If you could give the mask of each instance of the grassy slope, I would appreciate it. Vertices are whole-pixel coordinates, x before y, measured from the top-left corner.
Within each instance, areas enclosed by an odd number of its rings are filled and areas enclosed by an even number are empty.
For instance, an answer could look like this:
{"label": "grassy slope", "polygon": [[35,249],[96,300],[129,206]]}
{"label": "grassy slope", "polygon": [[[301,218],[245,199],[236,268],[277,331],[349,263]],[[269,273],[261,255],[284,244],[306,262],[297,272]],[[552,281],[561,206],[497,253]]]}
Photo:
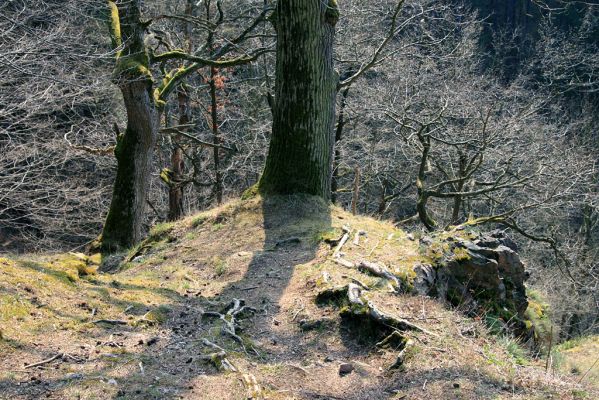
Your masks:
{"label": "grassy slope", "polygon": [[[382,262],[409,278],[411,265],[422,260],[417,243],[388,223],[351,215],[306,196],[262,202],[260,198],[233,202],[172,225],[157,225],[148,241],[130,252],[131,260],[116,274],[94,274],[94,260],[71,255],[0,259],[0,398],[23,399],[51,398],[60,399],[152,398],[241,399],[246,396],[242,373],[253,373],[268,399],[341,399],[522,398],[594,398],[594,389],[577,383],[575,377],[546,375],[541,364],[523,359],[514,342],[490,336],[480,322],[469,319],[431,299],[415,296],[390,294],[382,281],[330,262],[332,250],[323,239],[339,237],[343,224],[368,233],[357,246],[350,240],[343,250],[347,259],[365,259]],[[372,287],[372,298],[380,307],[431,330],[434,335],[407,333],[414,343],[403,371],[388,371],[398,353],[376,348],[371,338],[340,322],[336,308],[315,306],[313,297],[324,288],[348,283],[353,277]],[[243,346],[222,333],[220,322],[201,316],[202,311],[223,309],[233,298],[245,299],[258,312],[242,321]],[[200,357],[211,351],[202,344],[204,337],[226,349],[240,373],[221,372]],[[352,362],[356,371],[341,377],[338,372],[341,362]],[[34,369],[25,366],[63,353],[64,357]],[[307,321],[319,321],[317,328],[307,331],[299,327]],[[94,323],[101,319],[122,320],[126,325]]]}

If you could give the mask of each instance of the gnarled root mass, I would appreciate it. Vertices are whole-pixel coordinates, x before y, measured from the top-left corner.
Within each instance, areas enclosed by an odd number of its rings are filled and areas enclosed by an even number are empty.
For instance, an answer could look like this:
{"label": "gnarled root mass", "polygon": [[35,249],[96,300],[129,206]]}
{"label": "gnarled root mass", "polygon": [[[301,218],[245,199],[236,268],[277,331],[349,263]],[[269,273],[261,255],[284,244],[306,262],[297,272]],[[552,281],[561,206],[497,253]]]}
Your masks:
{"label": "gnarled root mass", "polygon": [[366,329],[371,329],[375,336],[383,339],[376,343],[377,347],[384,348],[389,348],[399,352],[397,360],[390,368],[401,368],[405,359],[407,350],[413,342],[403,335],[400,331],[413,331],[433,336],[437,335],[411,322],[380,310],[372,301],[368,300],[364,294],[368,289],[361,285],[354,283],[350,283],[344,286],[326,289],[318,294],[316,300],[320,304],[333,304],[340,307],[340,316],[347,321],[357,322],[356,326]]}
{"label": "gnarled root mass", "polygon": [[341,317],[367,318],[374,322],[383,326],[403,331],[410,330],[428,334],[434,336],[435,334],[423,328],[404,319],[399,318],[380,310],[370,301],[363,296],[362,292],[367,290],[354,283],[347,284],[347,297],[349,301],[349,306],[342,308],[341,313]]}
{"label": "gnarled root mass", "polygon": [[202,316],[217,318],[221,320],[223,324],[222,332],[228,335],[240,344],[247,353],[245,346],[241,337],[236,333],[238,328],[238,317],[241,318],[246,312],[254,313],[257,311],[253,308],[245,305],[245,300],[241,299],[233,299],[232,301],[223,312],[209,311],[202,312]]}
{"label": "gnarled root mass", "polygon": [[[246,389],[247,393],[246,398],[250,400],[255,400],[264,399],[263,391],[256,378],[253,374],[241,371],[228,357],[227,351],[222,347],[204,338],[202,341],[205,347],[212,349],[214,351],[202,355],[201,359],[211,363],[219,370],[232,372],[238,374]],[[233,299],[223,312],[207,311],[202,313],[203,316],[217,318],[223,322],[222,332],[232,338],[242,346],[247,353],[243,340],[236,332],[239,328],[238,321],[245,313],[256,313],[255,309],[245,305],[245,300]]]}

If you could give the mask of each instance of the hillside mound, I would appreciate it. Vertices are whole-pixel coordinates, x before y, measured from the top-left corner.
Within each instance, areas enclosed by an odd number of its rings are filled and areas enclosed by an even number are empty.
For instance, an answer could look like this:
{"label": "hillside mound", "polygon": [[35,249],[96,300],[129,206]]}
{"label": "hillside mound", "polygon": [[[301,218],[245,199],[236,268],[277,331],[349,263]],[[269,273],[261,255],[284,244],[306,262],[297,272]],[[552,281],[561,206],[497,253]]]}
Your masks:
{"label": "hillside mound", "polygon": [[[433,268],[437,277],[445,249],[465,247],[449,245],[447,237],[420,240],[388,223],[352,215],[312,197],[294,196],[234,201],[176,223],[157,225],[145,241],[124,255],[104,258],[73,253],[48,256],[0,258],[0,302],[2,338],[0,342],[0,398],[23,399],[246,399],[361,399],[594,398],[597,393],[573,376],[545,370],[544,363],[527,357],[517,342],[509,337],[492,335],[481,317],[472,312],[471,301],[449,303],[418,294],[437,286],[422,285],[427,274],[417,274],[419,269]],[[480,249],[467,246],[449,262],[468,261]],[[508,298],[504,311],[514,302]]]}

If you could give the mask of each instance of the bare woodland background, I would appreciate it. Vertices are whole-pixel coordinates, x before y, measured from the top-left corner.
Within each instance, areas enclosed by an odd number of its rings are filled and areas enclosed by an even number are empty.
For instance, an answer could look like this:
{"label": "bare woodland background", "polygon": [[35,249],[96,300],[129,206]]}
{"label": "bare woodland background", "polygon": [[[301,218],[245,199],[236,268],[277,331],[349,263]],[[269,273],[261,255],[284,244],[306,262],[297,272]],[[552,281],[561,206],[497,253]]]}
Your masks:
{"label": "bare woodland background", "polygon": [[[437,228],[486,217],[484,229],[494,229],[494,218],[508,219],[531,273],[530,286],[543,289],[552,303],[553,318],[565,338],[599,328],[599,186],[598,182],[599,140],[599,7],[595,2],[465,1],[406,0],[391,39],[370,71],[338,94],[333,197],[338,205],[367,215],[394,220],[407,230],[425,230],[417,215],[419,204]],[[0,7],[0,251],[15,252],[79,249],[98,235],[108,209],[115,169],[112,147],[125,119],[121,96],[111,79],[114,58],[106,25],[108,10],[102,1],[4,0]],[[174,147],[182,150],[185,162],[184,180],[173,182],[183,188],[185,214],[212,207],[223,199],[236,197],[257,181],[262,170],[270,136],[271,112],[268,100],[274,89],[274,33],[269,21],[263,21],[241,47],[267,50],[254,63],[218,70],[203,67],[185,81],[193,127],[179,128],[179,97],[171,96],[162,117],[147,212],[147,227],[169,218],[167,179]],[[271,4],[263,0],[227,1],[216,2],[193,2],[193,15],[183,18],[188,1],[145,1],[145,15],[154,17],[149,34],[149,46],[204,49],[225,43]],[[390,0],[370,1],[344,0],[337,32],[336,63],[341,77],[349,76],[370,60],[390,28],[392,11],[397,3]],[[155,76],[169,73],[167,66]]]}

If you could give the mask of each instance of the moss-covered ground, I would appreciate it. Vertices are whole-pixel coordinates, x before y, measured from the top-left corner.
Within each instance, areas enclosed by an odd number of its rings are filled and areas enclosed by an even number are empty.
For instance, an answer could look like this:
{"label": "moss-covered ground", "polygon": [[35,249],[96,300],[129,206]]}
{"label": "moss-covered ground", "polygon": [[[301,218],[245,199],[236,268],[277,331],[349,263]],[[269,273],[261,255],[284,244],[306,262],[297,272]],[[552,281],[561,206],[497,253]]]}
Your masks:
{"label": "moss-covered ground", "polygon": [[[332,252],[346,225],[353,233],[342,251],[349,260],[363,259],[383,263],[409,286],[415,263],[431,261],[414,238],[386,222],[352,215],[313,198],[300,196],[267,200],[249,196],[174,223],[157,225],[144,242],[122,255],[122,261],[108,273],[97,272],[109,259],[73,253],[51,255],[5,256],[0,259],[0,399],[247,399],[244,374],[254,375],[265,399],[492,399],[597,398],[597,390],[587,383],[597,375],[594,368],[581,380],[588,363],[571,349],[560,348],[562,370],[545,373],[545,361],[532,359],[514,339],[491,335],[480,320],[470,319],[435,300],[407,293],[396,295],[383,280],[333,262]],[[384,311],[424,327],[432,334],[409,332],[403,334],[413,342],[402,370],[389,370],[398,355],[392,348],[380,349],[357,328],[342,323],[337,306],[315,304],[316,295],[327,288],[345,285],[353,280],[371,288],[366,296]],[[241,343],[226,334],[223,321],[203,316],[204,311],[224,311],[233,298],[242,299],[256,311],[239,318],[238,333]],[[220,371],[202,356],[213,351],[205,345],[204,338],[223,348],[239,372]],[[339,365],[350,362],[355,370],[340,376]],[[366,233],[353,242],[357,231]],[[591,351],[584,359],[592,362]],[[38,366],[31,365],[53,359]]]}

